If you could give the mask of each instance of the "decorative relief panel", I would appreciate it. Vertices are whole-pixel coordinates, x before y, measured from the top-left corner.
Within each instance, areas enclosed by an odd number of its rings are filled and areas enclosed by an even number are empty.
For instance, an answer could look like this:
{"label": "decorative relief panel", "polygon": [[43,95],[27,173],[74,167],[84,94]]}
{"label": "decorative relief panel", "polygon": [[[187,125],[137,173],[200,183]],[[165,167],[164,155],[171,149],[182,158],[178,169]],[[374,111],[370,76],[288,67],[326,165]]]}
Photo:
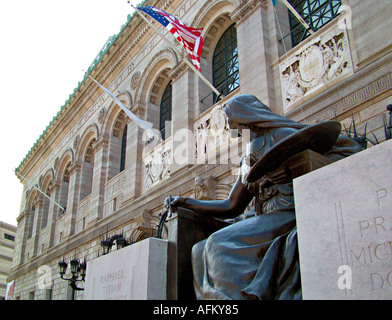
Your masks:
{"label": "decorative relief panel", "polygon": [[140,71],[138,71],[134,73],[131,79],[131,89],[134,90],[138,87],[139,83],[140,83],[141,75]]}
{"label": "decorative relief panel", "polygon": [[326,84],[332,84],[342,80],[347,76],[353,73],[353,67],[351,54],[346,30],[340,29],[337,21],[329,28],[325,30],[320,30],[315,37],[301,44],[281,61],[279,66],[282,92],[283,108],[284,112],[291,110],[306,100],[322,90],[327,88]]}
{"label": "decorative relief panel", "polygon": [[172,138],[170,137],[147,154],[143,156],[144,170],[144,191],[162,181],[170,177],[170,173],[172,161]]}
{"label": "decorative relief panel", "polygon": [[235,140],[239,140],[236,138],[232,139],[226,117],[222,109],[224,105],[218,105],[213,107],[211,111],[203,116],[194,123],[194,155],[195,163],[204,162],[207,156],[213,155],[221,149],[221,148],[226,147]]}

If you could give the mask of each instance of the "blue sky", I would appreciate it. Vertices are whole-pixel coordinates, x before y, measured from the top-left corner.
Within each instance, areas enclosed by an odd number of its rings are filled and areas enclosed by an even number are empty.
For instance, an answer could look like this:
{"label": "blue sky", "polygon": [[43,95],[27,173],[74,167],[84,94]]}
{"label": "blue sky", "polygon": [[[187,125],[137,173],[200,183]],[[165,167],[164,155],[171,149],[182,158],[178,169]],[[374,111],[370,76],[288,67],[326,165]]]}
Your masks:
{"label": "blue sky", "polygon": [[[2,113],[0,127],[0,136],[2,140],[0,171],[0,221],[16,225],[16,219],[19,214],[22,191],[22,185],[15,175],[14,170],[20,163],[53,118],[83,78],[84,72],[90,65],[108,38],[120,31],[122,25],[126,24],[128,14],[132,14],[133,10],[126,0],[72,0],[64,1],[42,0],[0,1],[0,36],[1,40],[0,59],[0,109]],[[130,1],[135,5],[141,1]]]}

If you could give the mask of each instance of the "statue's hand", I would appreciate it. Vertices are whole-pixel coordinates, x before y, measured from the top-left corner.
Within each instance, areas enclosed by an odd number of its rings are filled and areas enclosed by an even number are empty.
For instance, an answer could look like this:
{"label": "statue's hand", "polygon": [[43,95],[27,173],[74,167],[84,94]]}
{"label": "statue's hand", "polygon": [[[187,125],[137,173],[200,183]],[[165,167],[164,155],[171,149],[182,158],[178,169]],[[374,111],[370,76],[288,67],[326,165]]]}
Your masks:
{"label": "statue's hand", "polygon": [[164,204],[165,206],[165,207],[174,212],[178,206],[181,206],[184,202],[184,198],[177,196],[168,196],[165,200]]}

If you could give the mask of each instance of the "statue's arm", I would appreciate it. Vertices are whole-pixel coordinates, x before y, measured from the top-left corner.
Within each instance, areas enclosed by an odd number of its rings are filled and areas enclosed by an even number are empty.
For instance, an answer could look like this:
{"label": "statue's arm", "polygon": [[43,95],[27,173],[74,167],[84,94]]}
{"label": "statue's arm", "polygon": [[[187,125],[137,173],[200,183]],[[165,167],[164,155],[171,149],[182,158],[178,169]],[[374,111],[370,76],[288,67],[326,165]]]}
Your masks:
{"label": "statue's arm", "polygon": [[203,215],[216,217],[224,219],[233,218],[241,214],[245,209],[250,202],[252,200],[253,196],[241,182],[241,177],[239,177],[236,182],[231,191],[227,199],[223,200],[199,200],[190,198],[178,197],[171,203],[172,207],[182,207],[193,211]]}

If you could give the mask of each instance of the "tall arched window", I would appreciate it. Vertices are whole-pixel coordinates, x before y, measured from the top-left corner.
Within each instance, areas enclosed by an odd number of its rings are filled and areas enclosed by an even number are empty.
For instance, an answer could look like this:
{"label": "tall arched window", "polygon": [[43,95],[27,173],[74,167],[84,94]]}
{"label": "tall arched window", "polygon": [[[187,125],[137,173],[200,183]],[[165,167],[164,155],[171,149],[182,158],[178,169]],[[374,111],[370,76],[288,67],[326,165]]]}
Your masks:
{"label": "tall arched window", "polygon": [[[64,170],[60,186],[60,194],[59,203],[62,207],[66,209],[68,199],[69,187],[69,182],[70,176],[69,169],[71,165],[71,161],[70,163],[69,161]],[[65,211],[64,211],[59,208],[57,216],[61,216]]]}
{"label": "tall arched window", "polygon": [[112,179],[121,172],[125,169],[126,152],[127,134],[127,121],[125,113],[122,110],[117,116],[112,126],[112,132],[110,136],[108,165],[107,176],[107,181]]}
{"label": "tall arched window", "polygon": [[32,237],[33,233],[33,229],[35,213],[36,209],[35,205],[34,203],[31,207],[28,217],[27,224],[27,239],[30,239]]}
{"label": "tall arched window", "polygon": [[[42,209],[41,214],[41,220],[39,224],[40,225],[39,228],[41,230],[47,226],[48,217],[50,200],[46,197],[43,197]],[[50,198],[51,196],[50,191],[51,185],[51,181],[50,183],[45,190],[45,194]]]}
{"label": "tall arched window", "polygon": [[33,233],[33,229],[36,211],[37,195],[38,194],[34,191],[30,194],[29,199],[27,206],[28,212],[26,220],[25,230],[27,238],[28,239],[32,238]]}
{"label": "tall arched window", "polygon": [[170,124],[169,124],[172,118],[172,87],[171,80],[168,85],[166,87],[163,93],[160,105],[160,122],[159,126],[161,134],[162,139],[164,140],[170,135],[171,129]]}
{"label": "tall arched window", "polygon": [[81,201],[91,194],[92,190],[93,181],[94,159],[94,155],[93,144],[96,142],[95,137],[89,144],[86,151],[85,150],[84,160],[82,166],[82,171],[79,202],[80,201]]}
{"label": "tall arched window", "polygon": [[126,154],[127,136],[127,131],[128,129],[126,124],[125,127],[123,131],[121,147],[120,164],[120,172],[122,172],[125,168]]}
{"label": "tall arched window", "polygon": [[[341,5],[341,0],[290,0],[291,3],[297,11],[315,32],[338,15],[338,11]],[[311,34],[302,26],[298,19],[294,17],[289,10],[289,17],[291,34],[292,42],[293,47],[298,44]]]}
{"label": "tall arched window", "polygon": [[224,96],[236,89],[239,85],[238,49],[237,42],[237,37],[235,24],[232,24],[222,35],[218,42],[213,55],[213,84]]}

